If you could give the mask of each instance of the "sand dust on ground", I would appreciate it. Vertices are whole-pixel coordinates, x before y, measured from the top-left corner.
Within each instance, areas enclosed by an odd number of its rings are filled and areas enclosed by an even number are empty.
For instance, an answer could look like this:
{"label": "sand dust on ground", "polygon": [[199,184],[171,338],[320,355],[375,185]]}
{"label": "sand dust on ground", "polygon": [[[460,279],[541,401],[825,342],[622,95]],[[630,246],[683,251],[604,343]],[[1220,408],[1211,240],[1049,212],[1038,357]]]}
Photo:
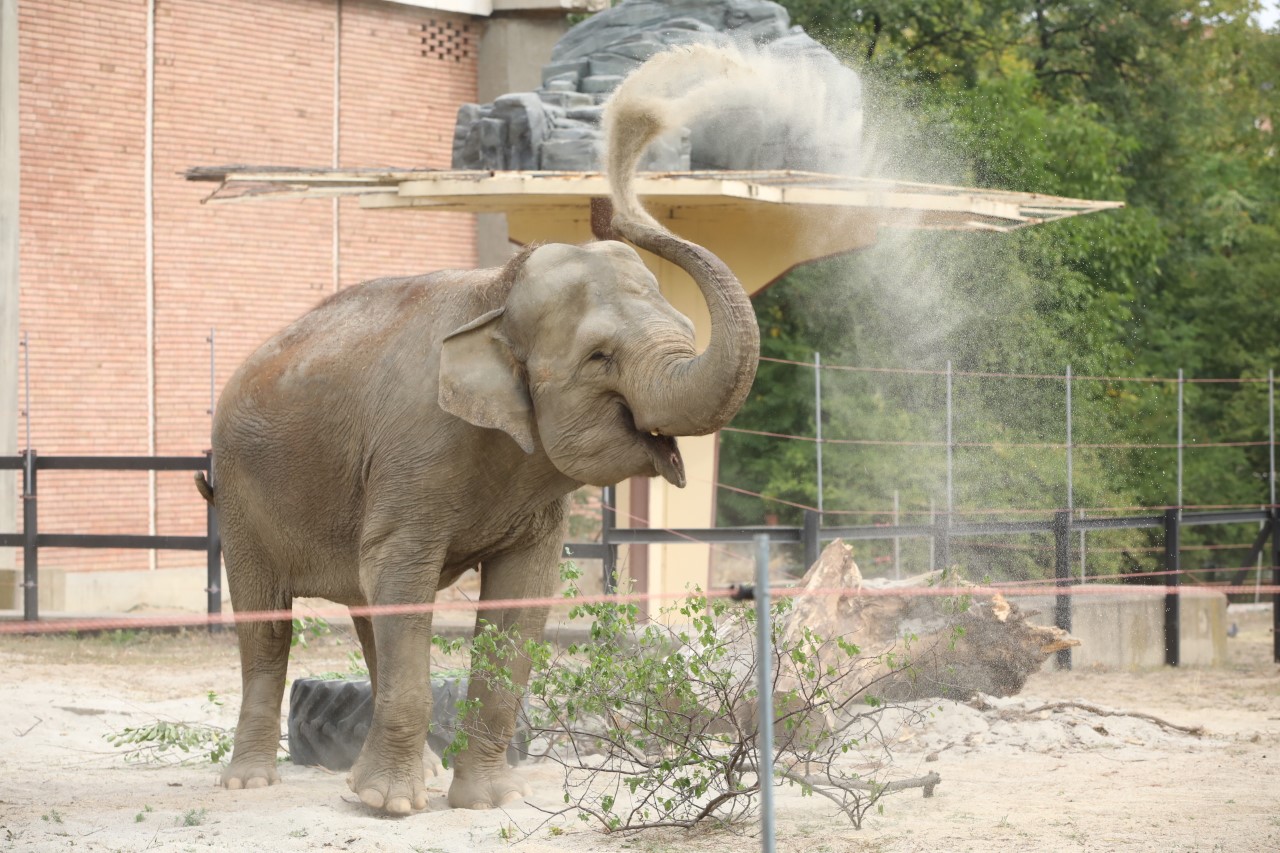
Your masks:
{"label": "sand dust on ground", "polygon": [[[859,832],[822,800],[783,787],[778,796],[778,850],[828,853],[851,851],[1280,850],[1280,667],[1271,662],[1270,610],[1232,612],[1240,633],[1229,640],[1231,664],[1219,669],[1052,672],[1034,676],[1020,696],[971,704],[935,703],[924,723],[897,729],[894,774],[903,778],[936,770],[944,780],[930,799],[915,790],[890,796]],[[381,817],[364,808],[345,786],[345,774],[283,764],[283,784],[258,791],[225,791],[215,786],[216,768],[208,764],[159,765],[128,762],[103,736],[162,720],[232,726],[239,706],[239,663],[231,635],[180,634],[0,638],[0,744],[0,850],[116,851],[494,851],[512,848],[530,853],[740,851],[759,849],[757,827],[604,836],[571,818],[542,825],[543,815],[529,804],[485,813],[446,809],[447,775],[432,781],[430,810],[401,820]],[[346,669],[353,639],[338,633],[295,652],[290,677]],[[552,809],[563,801],[556,767],[539,763],[523,769],[534,785],[533,802]],[[1038,706],[1066,702],[1153,715],[1175,724],[1205,728],[1199,737],[1128,716],[1103,716],[1072,706],[1037,711]]]}

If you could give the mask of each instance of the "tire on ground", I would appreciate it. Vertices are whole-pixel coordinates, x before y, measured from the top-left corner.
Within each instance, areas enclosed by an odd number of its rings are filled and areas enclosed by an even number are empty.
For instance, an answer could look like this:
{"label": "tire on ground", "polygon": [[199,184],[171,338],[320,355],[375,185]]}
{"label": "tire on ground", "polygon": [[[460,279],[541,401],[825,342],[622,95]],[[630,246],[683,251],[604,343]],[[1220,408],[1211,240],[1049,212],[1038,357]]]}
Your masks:
{"label": "tire on ground", "polygon": [[[292,763],[299,765],[319,765],[335,771],[350,769],[358,756],[371,724],[373,713],[372,689],[368,679],[332,679],[302,678],[294,681],[291,688],[288,721],[288,747]],[[466,678],[441,678],[432,680],[433,718],[428,736],[428,745],[439,757],[453,740],[457,721],[457,703],[466,698]],[[528,731],[521,725],[507,752],[508,763],[514,764],[528,755]]]}

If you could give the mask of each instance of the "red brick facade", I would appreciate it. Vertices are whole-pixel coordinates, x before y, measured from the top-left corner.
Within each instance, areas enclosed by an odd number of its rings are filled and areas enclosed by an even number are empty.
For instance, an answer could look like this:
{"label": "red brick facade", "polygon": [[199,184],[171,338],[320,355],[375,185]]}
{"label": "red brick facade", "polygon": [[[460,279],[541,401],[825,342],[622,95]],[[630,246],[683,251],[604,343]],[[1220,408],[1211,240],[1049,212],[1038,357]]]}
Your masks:
{"label": "red brick facade", "polygon": [[[201,205],[212,185],[187,182],[180,174],[191,165],[241,164],[447,166],[457,104],[475,100],[479,20],[373,0],[155,0],[153,181],[154,435],[149,423],[146,177],[148,0],[23,0],[19,5],[21,159],[21,325],[31,341],[32,444],[41,454],[197,454],[209,445],[209,331],[216,328],[218,389],[253,347],[333,290],[368,278],[475,264],[474,223],[459,214],[363,212],[352,200]],[[41,529],[47,532],[146,533],[151,505],[147,475],[47,472],[40,477]],[[187,474],[159,474],[155,498],[158,533],[200,534],[205,510]],[[42,566],[72,569],[147,567],[145,552],[48,551],[41,553]],[[159,566],[200,565],[201,555],[161,551]]]}

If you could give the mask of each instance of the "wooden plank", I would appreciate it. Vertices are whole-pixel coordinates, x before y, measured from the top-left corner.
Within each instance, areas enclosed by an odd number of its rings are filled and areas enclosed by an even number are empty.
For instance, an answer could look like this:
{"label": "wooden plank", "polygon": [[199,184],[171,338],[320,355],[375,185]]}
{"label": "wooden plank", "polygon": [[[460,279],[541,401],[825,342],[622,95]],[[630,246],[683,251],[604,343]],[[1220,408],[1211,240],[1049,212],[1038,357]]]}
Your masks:
{"label": "wooden plank", "polygon": [[[893,183],[873,179],[786,170],[641,173],[636,182],[637,191],[650,206],[705,211],[757,204],[873,210],[891,227],[943,228],[950,230],[1005,230],[1124,206],[1118,202],[1059,198],[1045,195],[906,182]],[[518,209],[554,210],[579,207],[610,193],[606,176],[597,172],[492,172],[471,170],[345,169],[246,167],[204,167],[188,171],[189,180],[222,180],[221,186],[206,200],[221,202],[274,198],[329,198],[337,196],[360,196],[362,207],[373,209],[419,208],[476,212],[500,212]]]}

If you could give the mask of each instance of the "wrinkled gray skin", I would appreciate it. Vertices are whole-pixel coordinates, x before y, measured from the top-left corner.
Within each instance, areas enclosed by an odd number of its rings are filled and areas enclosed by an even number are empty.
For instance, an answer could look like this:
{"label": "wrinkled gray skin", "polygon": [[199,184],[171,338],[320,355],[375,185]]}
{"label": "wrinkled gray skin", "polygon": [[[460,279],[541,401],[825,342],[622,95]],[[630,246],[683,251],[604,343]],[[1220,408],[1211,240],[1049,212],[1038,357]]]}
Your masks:
{"label": "wrinkled gray skin", "polygon": [[[214,428],[214,488],[233,604],[237,612],[288,609],[297,596],[320,596],[348,606],[427,603],[468,569],[480,566],[482,600],[543,597],[554,593],[569,492],[582,484],[612,484],[631,476],[659,476],[683,486],[684,468],[672,436],[709,434],[730,420],[750,387],[758,357],[758,334],[750,305],[738,281],[715,256],[624,210],[613,221],[620,234],[679,264],[695,277],[712,311],[712,340],[705,354],[696,354],[692,324],[666,301],[634,249],[622,242],[540,246],[501,268],[379,280],[348,289],[326,301],[262,346],[234,375],[221,396]],[[366,805],[397,815],[426,807],[423,756],[431,700],[429,669],[431,613],[355,619],[375,689],[373,724],[348,782]],[[237,626],[243,671],[243,701],[232,759],[221,780],[228,789],[260,787],[277,783],[276,757],[291,624],[242,622]],[[448,800],[452,807],[490,808],[530,792],[504,760],[515,725],[516,697],[475,679],[468,688],[481,707],[464,721],[470,744],[457,758]],[[548,609],[480,610],[478,619],[540,639]],[[528,662],[513,665],[516,685],[528,682]]]}

